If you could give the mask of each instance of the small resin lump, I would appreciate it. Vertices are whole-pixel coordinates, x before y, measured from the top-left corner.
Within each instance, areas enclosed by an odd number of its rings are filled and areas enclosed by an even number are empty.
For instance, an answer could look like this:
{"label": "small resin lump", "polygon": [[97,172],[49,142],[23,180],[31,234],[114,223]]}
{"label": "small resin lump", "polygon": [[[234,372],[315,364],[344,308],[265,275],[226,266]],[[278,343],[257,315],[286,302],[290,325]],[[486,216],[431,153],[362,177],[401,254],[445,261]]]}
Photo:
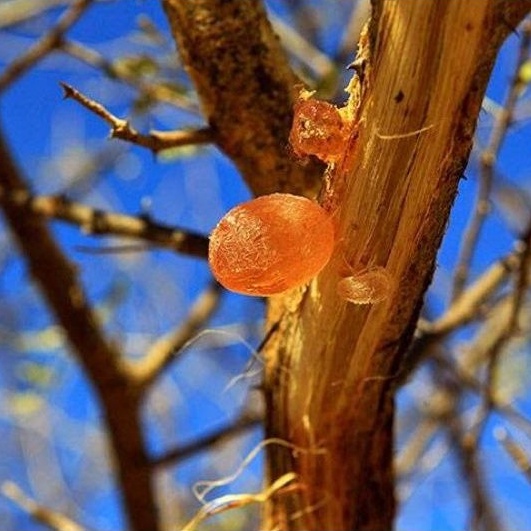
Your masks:
{"label": "small resin lump", "polygon": [[277,294],[306,283],[320,272],[330,259],[334,245],[334,229],[332,221],[328,213],[316,203],[306,198],[289,194],[278,193],[260,197],[234,207],[221,220],[211,234],[209,248],[209,264],[216,279],[226,288],[232,291],[248,295],[265,296]]}
{"label": "small resin lump", "polygon": [[327,163],[337,163],[345,151],[345,144],[348,140],[350,126],[344,119],[337,107],[327,102],[303,96],[295,105],[293,122],[290,134],[290,143],[295,154],[300,157],[312,155]]}
{"label": "small resin lump", "polygon": [[391,275],[382,267],[376,267],[345,277],[337,283],[337,293],[342,299],[355,304],[376,304],[388,298],[393,288],[393,283]]}

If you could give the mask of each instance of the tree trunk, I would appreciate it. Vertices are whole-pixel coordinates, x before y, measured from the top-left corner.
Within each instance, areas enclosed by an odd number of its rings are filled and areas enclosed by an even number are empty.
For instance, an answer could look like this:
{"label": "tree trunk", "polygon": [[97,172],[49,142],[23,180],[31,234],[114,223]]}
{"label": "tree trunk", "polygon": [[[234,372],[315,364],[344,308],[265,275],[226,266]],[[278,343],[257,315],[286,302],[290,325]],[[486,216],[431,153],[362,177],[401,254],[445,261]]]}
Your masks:
{"label": "tree trunk", "polygon": [[[531,7],[530,1],[386,0],[373,2],[373,17],[360,45],[358,61],[360,77],[351,83],[349,107],[355,114],[355,123],[342,160],[328,171],[325,204],[330,205],[337,220],[336,253],[329,265],[310,286],[270,300],[268,324],[279,329],[268,346],[266,358],[267,437],[274,439],[268,446],[268,484],[290,472],[296,472],[298,488],[284,489],[268,499],[263,530],[392,530],[395,513],[393,466],[393,386],[412,335],[425,291],[433,274],[435,260],[459,180],[467,163],[478,113],[496,54],[505,37]],[[355,270],[373,266],[384,266],[394,280],[394,290],[385,302],[372,305],[354,305],[338,298],[336,285],[345,271],[345,261]],[[278,438],[292,446],[274,444]]]}
{"label": "tree trunk", "polygon": [[[349,111],[354,115],[352,131],[340,162],[327,170],[324,203],[332,210],[337,226],[335,255],[324,271],[307,287],[269,300],[268,327],[276,330],[267,345],[265,386],[267,413],[268,484],[294,471],[298,480],[268,497],[262,529],[316,531],[353,530],[390,530],[393,526],[395,511],[392,459],[393,445],[394,383],[414,328],[459,181],[466,164],[481,103],[497,51],[506,36],[531,8],[531,0],[420,0],[373,0],[373,17],[363,37],[357,62],[359,74],[350,85]],[[255,195],[283,191],[313,195],[317,165],[298,166],[287,150],[295,83],[259,0],[162,0],[183,61],[194,83],[219,146],[232,158]],[[394,279],[394,288],[385,303],[357,306],[339,299],[336,287],[348,264],[355,270],[373,266],[384,266]]]}

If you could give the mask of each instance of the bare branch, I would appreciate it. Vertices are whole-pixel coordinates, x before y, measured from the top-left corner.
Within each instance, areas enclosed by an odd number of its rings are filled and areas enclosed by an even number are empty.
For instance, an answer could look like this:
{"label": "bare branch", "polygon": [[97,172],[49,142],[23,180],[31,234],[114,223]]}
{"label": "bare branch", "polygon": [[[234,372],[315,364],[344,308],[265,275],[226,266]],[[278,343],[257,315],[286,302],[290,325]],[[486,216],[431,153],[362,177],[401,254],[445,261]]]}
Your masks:
{"label": "bare branch", "polygon": [[161,83],[150,83],[131,75],[116,67],[116,65],[94,50],[74,41],[65,39],[61,45],[61,50],[69,55],[87,65],[100,71],[111,79],[120,81],[138,90],[141,95],[158,102],[163,102],[176,107],[184,109],[195,114],[199,112],[197,102],[183,94],[180,94],[168,86]]}
{"label": "bare branch", "polygon": [[191,457],[200,452],[208,450],[214,446],[223,442],[230,438],[237,436],[262,424],[263,418],[259,416],[244,416],[235,422],[216,430],[209,434],[202,437],[197,440],[169,451],[160,456],[153,458],[151,462],[153,467],[163,467],[176,464]]}
{"label": "bare branch", "polygon": [[509,312],[507,322],[496,339],[484,355],[487,361],[487,372],[484,388],[482,406],[479,416],[481,420],[478,424],[477,430],[472,435],[476,444],[478,444],[484,429],[490,412],[494,406],[493,388],[500,357],[504,349],[519,331],[519,323],[520,313],[523,306],[528,285],[529,270],[531,263],[531,221],[521,244],[520,249],[521,257],[518,272],[510,302]]}
{"label": "bare branch", "polygon": [[55,27],[49,31],[23,55],[18,58],[9,65],[0,76],[0,93],[2,92],[27,71],[52,51],[60,46],[62,39],[65,34],[80,18],[94,0],[79,0],[67,10],[59,20]]}
{"label": "bare branch", "polygon": [[[495,510],[490,500],[489,494],[485,487],[484,475],[479,458],[479,448],[474,439],[468,436],[468,431],[461,412],[461,407],[463,396],[463,388],[455,378],[453,373],[441,373],[442,366],[437,363],[434,373],[434,380],[442,382],[443,396],[446,403],[443,414],[441,415],[442,425],[446,427],[450,443],[450,447],[454,449],[457,455],[460,472],[463,482],[467,487],[472,506],[472,523],[466,527],[486,531],[498,531],[500,527]],[[438,363],[441,358],[434,358]]]}
{"label": "bare branch", "polygon": [[109,236],[122,236],[146,241],[177,252],[201,258],[206,258],[208,253],[208,237],[179,228],[175,228],[155,222],[146,217],[140,216],[133,216],[96,209],[80,203],[72,201],[63,196],[37,196],[25,198],[24,200],[28,208],[34,212],[45,217],[63,221],[81,227],[84,232],[91,234]]}
{"label": "bare branch", "polygon": [[159,525],[140,420],[140,390],[134,387],[121,352],[103,336],[97,318],[89,304],[78,278],[76,269],[65,257],[51,235],[41,217],[26,206],[31,194],[0,135],[0,158],[2,165],[0,172],[0,204],[3,208],[6,220],[29,266],[31,272],[51,310],[62,327],[82,366],[95,388],[100,399],[116,463],[118,478],[124,499],[125,507],[132,531],[159,531]]}
{"label": "bare branch", "polygon": [[483,226],[486,217],[489,213],[491,208],[490,201],[494,176],[494,167],[501,147],[506,137],[509,128],[512,123],[516,104],[525,85],[520,76],[521,68],[529,56],[529,50],[531,43],[531,22],[527,22],[522,26],[520,48],[509,90],[505,103],[496,118],[487,146],[480,156],[480,182],[473,214],[465,234],[457,266],[455,270],[452,300],[456,299],[463,290],[468,278],[470,266]]}
{"label": "bare branch", "polygon": [[84,528],[69,518],[52,509],[39,504],[29,497],[14,483],[10,481],[6,481],[2,485],[1,489],[3,494],[10,499],[31,516],[38,522],[55,531],[85,531]]}
{"label": "bare branch", "polygon": [[451,416],[447,418],[445,424],[448,428],[451,445],[457,452],[461,475],[463,481],[468,487],[469,495],[471,499],[473,514],[472,518],[473,522],[468,526],[472,529],[482,529],[486,531],[496,531],[501,529],[496,512],[486,488],[486,483],[483,471],[480,464],[478,447],[467,438],[464,426],[462,425],[460,413],[456,408]]}
{"label": "bare branch", "polygon": [[0,27],[1,29],[18,24],[35,17],[46,11],[53,9],[60,5],[72,3],[72,0],[48,0],[45,2],[35,2],[35,0],[4,0],[0,5]]}
{"label": "bare branch", "polygon": [[212,132],[209,128],[205,128],[188,131],[159,131],[153,130],[146,134],[142,134],[132,127],[128,121],[117,117],[111,113],[101,104],[89,98],[68,84],[61,82],[64,92],[64,97],[73,99],[98,116],[108,123],[111,127],[111,137],[121,139],[149,149],[155,154],[163,150],[182,146],[202,144],[211,142],[213,138]]}
{"label": "bare branch", "polygon": [[500,428],[495,433],[496,438],[502,445],[505,450],[519,469],[531,484],[531,458],[524,450],[504,429]]}
{"label": "bare branch", "polygon": [[423,322],[418,325],[423,334],[436,335],[440,337],[448,334],[460,327],[479,317],[478,312],[483,304],[489,299],[507,278],[510,273],[516,270],[519,266],[521,261],[517,253],[512,253],[505,258],[495,263],[472,284],[464,291],[460,295],[453,303],[443,315],[431,323]]}
{"label": "bare branch", "polygon": [[482,305],[486,303],[488,299],[502,284],[506,280],[508,275],[518,267],[521,259],[513,253],[494,264],[471,285],[456,299],[442,316],[432,322],[420,319],[418,323],[415,337],[402,362],[398,378],[396,383],[398,387],[404,385],[422,362],[431,355],[432,347],[459,328],[474,320],[479,319]]}
{"label": "bare branch", "polygon": [[[480,396],[484,393],[483,386],[472,373],[477,367],[461,367],[452,360],[444,347],[440,344],[430,345],[430,358],[434,360],[437,367],[437,381],[444,380],[441,376],[451,377],[454,384],[453,386],[444,385],[441,390],[428,389],[426,395],[423,421],[417,423],[415,429],[397,457],[395,464],[397,473],[400,477],[411,473],[420,461],[422,455],[441,427],[441,417],[452,418],[456,414],[449,411],[454,408],[453,402],[456,398],[456,392],[471,391]],[[531,437],[531,421],[512,406],[510,402],[505,402],[493,395],[493,409],[511,423]],[[474,360],[464,360],[468,362]]]}
{"label": "bare branch", "polygon": [[371,8],[370,0],[358,0],[354,6],[349,20],[341,40],[340,46],[335,58],[335,62],[340,65],[345,63],[349,58],[352,59],[364,25],[368,22],[370,16]]}
{"label": "bare branch", "polygon": [[191,309],[185,322],[179,325],[177,329],[157,341],[142,360],[131,366],[131,376],[139,386],[144,388],[154,382],[169,365],[175,361],[187,344],[212,315],[218,305],[221,289],[218,283],[213,282],[209,288],[199,297]]}

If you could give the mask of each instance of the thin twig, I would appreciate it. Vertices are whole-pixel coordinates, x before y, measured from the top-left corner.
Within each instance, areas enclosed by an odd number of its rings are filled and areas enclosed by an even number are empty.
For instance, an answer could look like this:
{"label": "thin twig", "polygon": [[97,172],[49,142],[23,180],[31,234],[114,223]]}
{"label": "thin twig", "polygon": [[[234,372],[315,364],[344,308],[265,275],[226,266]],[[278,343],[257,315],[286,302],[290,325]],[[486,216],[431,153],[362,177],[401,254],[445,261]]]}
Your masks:
{"label": "thin twig", "polygon": [[313,71],[320,82],[328,78],[337,72],[336,66],[329,56],[320,50],[312,43],[302,36],[298,31],[278,17],[270,14],[270,19],[273,27],[287,51],[306,65],[305,66]]}
{"label": "thin twig", "polygon": [[28,208],[34,212],[47,218],[58,220],[81,227],[84,232],[88,234],[108,236],[119,236],[138,239],[185,254],[201,258],[206,258],[208,253],[208,238],[203,235],[179,228],[157,223],[145,216],[134,216],[101,210],[70,200],[63,196],[20,197]]}
{"label": "thin twig", "polygon": [[446,379],[441,373],[439,365],[435,367],[436,382],[443,380],[443,388],[448,402],[441,418],[441,424],[446,427],[451,447],[455,450],[462,479],[467,486],[473,512],[473,521],[469,528],[486,531],[496,531],[500,529],[496,513],[485,488],[483,473],[478,456],[478,447],[472,439],[468,437],[462,418],[460,407],[463,397],[463,388],[455,378],[447,373]]}
{"label": "thin twig", "polygon": [[481,314],[481,308],[503,283],[506,279],[509,273],[517,268],[521,260],[515,253],[511,253],[494,264],[486,271],[455,300],[443,315],[434,321],[420,320],[417,326],[416,336],[403,360],[396,383],[398,387],[407,383],[411,376],[424,360],[428,358],[433,347],[439,344],[446,337],[467,324],[480,318]]}
{"label": "thin twig", "polygon": [[423,322],[419,323],[419,329],[423,334],[436,335],[440,338],[452,332],[474,320],[478,319],[478,312],[483,304],[500,288],[511,272],[517,269],[520,263],[520,258],[516,253],[512,253],[495,263],[470,285],[451,305],[443,315],[432,322]]}
{"label": "thin twig", "polygon": [[345,64],[355,56],[356,47],[361,35],[362,29],[369,19],[371,12],[371,4],[369,0],[358,0],[354,6],[348,23],[342,36],[340,45],[335,55],[335,63],[340,65]]}
{"label": "thin twig", "polygon": [[480,178],[479,187],[473,214],[466,231],[455,272],[452,294],[452,302],[461,294],[468,279],[470,266],[483,226],[486,217],[490,211],[490,203],[494,174],[494,167],[501,147],[506,137],[507,132],[513,121],[516,104],[522,93],[524,83],[520,75],[521,68],[528,58],[531,41],[531,22],[527,22],[522,26],[520,47],[515,70],[510,83],[509,92],[502,110],[497,115],[487,146],[480,156]]}
{"label": "thin twig", "polygon": [[24,54],[13,61],[4,71],[0,76],[0,94],[20,77],[52,51],[60,47],[64,35],[80,18],[94,0],[79,0],[66,11],[55,26],[48,32]]}
{"label": "thin twig", "polygon": [[161,528],[157,515],[140,416],[140,389],[133,386],[121,350],[106,338],[97,317],[86,296],[82,285],[79,281],[77,270],[60,249],[41,217],[27,208],[25,198],[32,196],[0,134],[0,205],[3,209],[6,221],[50,310],[64,330],[67,339],[98,395],[102,408],[102,415],[108,428],[109,439],[115,460],[117,480],[123,496],[126,515],[131,531],[146,530],[157,531]]}
{"label": "thin twig", "polygon": [[45,2],[36,2],[33,0],[4,0],[0,5],[0,29],[2,29],[19,24],[35,18],[45,12],[64,4],[70,4],[73,0],[48,0]]}
{"label": "thin twig", "polygon": [[473,509],[472,525],[468,526],[471,529],[482,529],[485,531],[498,531],[500,527],[495,510],[485,487],[486,483],[478,454],[478,447],[471,444],[464,432],[464,428],[459,421],[459,415],[456,410],[454,417],[447,421],[452,448],[456,450],[460,467],[462,479],[468,487]]}
{"label": "thin twig", "polygon": [[483,396],[482,407],[479,415],[480,421],[476,430],[473,435],[477,445],[483,433],[490,412],[493,408],[495,403],[494,390],[495,379],[500,357],[506,346],[514,337],[519,332],[519,323],[520,313],[524,303],[528,285],[529,270],[531,263],[531,221],[520,245],[521,256],[518,273],[510,302],[510,308],[507,322],[496,339],[492,344],[486,353],[487,365],[487,370]]}
{"label": "thin twig", "polygon": [[197,103],[194,99],[179,93],[170,86],[166,85],[162,82],[154,83],[150,83],[143,80],[136,76],[132,75],[121,69],[96,51],[84,45],[74,41],[65,39],[61,46],[61,50],[81,62],[91,67],[96,69],[106,75],[111,79],[120,81],[138,90],[141,94],[141,96],[155,101],[166,103],[195,114],[199,114],[199,108]]}
{"label": "thin twig", "polygon": [[131,366],[131,376],[139,386],[145,388],[151,384],[176,360],[178,356],[212,315],[218,306],[221,289],[218,283],[213,282],[208,289],[203,292],[192,307],[186,320],[174,331],[156,341],[143,359]]}
{"label": "thin twig", "polygon": [[395,459],[395,473],[400,481],[407,475],[411,475],[413,471],[420,461],[420,459],[439,431],[440,427],[439,420],[432,415],[428,415],[421,422],[417,424],[415,430],[401,448]]}
{"label": "thin twig", "polygon": [[11,500],[38,522],[55,531],[85,531],[85,529],[75,522],[66,516],[46,506],[39,504],[25,494],[15,482],[7,481],[2,484],[1,490],[3,494]]}
{"label": "thin twig", "polygon": [[215,445],[216,445],[262,424],[263,420],[262,416],[245,416],[233,423],[218,429],[202,437],[195,441],[173,449],[155,458],[151,462],[152,466],[157,467],[164,467],[170,465],[174,465],[195,455],[200,452],[211,449]]}
{"label": "thin twig", "polygon": [[100,117],[110,125],[111,129],[111,138],[117,138],[150,149],[153,153],[157,153],[163,150],[182,146],[193,145],[208,143],[212,141],[212,134],[210,128],[203,128],[195,130],[185,131],[159,131],[153,130],[146,134],[140,133],[130,125],[128,121],[117,117],[110,112],[101,104],[93,100],[66,83],[61,82],[64,92],[64,97],[73,99],[95,114]]}
{"label": "thin twig", "polygon": [[517,467],[531,484],[531,458],[519,444],[509,435],[505,429],[499,428],[495,433],[496,438],[502,445],[504,449],[511,458]]}
{"label": "thin twig", "polygon": [[[483,395],[483,385],[473,376],[469,374],[462,368],[450,360],[440,352],[433,353],[433,358],[436,362],[439,368],[449,372],[461,388],[472,391],[479,395]],[[504,416],[511,423],[522,431],[529,437],[531,437],[531,420],[516,409],[508,402],[502,402],[494,396],[492,398],[492,406],[499,414]],[[433,409],[431,403],[428,408],[428,412]]]}

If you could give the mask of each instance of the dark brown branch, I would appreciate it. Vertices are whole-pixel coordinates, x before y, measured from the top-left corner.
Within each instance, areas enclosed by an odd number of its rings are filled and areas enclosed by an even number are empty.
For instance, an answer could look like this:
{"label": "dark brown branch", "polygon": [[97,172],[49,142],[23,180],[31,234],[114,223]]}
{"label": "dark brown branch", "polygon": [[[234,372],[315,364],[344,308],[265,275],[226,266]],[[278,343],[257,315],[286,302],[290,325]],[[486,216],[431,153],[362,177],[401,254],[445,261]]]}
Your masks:
{"label": "dark brown branch", "polygon": [[75,4],[70,7],[59,20],[57,24],[48,32],[24,54],[11,63],[0,76],[0,94],[15,81],[37,63],[52,51],[60,46],[62,40],[67,31],[76,23],[94,0],[78,0]]}
{"label": "dark brown branch", "polygon": [[131,374],[138,386],[145,388],[151,384],[176,360],[187,344],[205,324],[212,315],[218,306],[221,288],[217,282],[213,282],[211,286],[201,294],[191,309],[184,323],[180,324],[176,330],[158,340],[151,348],[144,358],[130,368]]}
{"label": "dark brown branch", "polygon": [[44,217],[63,221],[81,227],[84,232],[95,235],[114,236],[119,236],[138,239],[184,254],[201,258],[206,258],[208,253],[208,240],[206,236],[185,230],[154,222],[148,218],[140,216],[133,216],[96,209],[83,204],[72,201],[62,196],[38,196],[25,198],[26,206],[35,213]]}
{"label": "dark brown branch", "polygon": [[47,527],[55,531],[84,531],[84,528],[66,516],[52,509],[37,503],[26,495],[15,483],[9,482],[3,482],[1,489],[3,494],[10,499],[37,521]]}
{"label": "dark brown branch", "polygon": [[164,454],[152,459],[152,466],[157,467],[163,467],[172,466],[195,455],[200,452],[209,450],[213,447],[233,437],[237,436],[262,424],[264,418],[257,416],[245,416],[233,423],[218,429],[209,434],[202,437],[197,440],[171,450]]}
{"label": "dark brown branch", "polygon": [[194,83],[202,104],[203,112],[215,135],[215,141],[237,166],[254,194],[259,195],[280,191],[314,195],[319,188],[322,166],[311,163],[304,168],[290,155],[288,142],[298,81],[290,70],[287,60],[272,29],[261,0],[197,0],[190,2],[179,0],[162,0],[183,62]]}
{"label": "dark brown branch", "polygon": [[140,420],[140,390],[132,385],[129,373],[119,350],[104,338],[97,319],[88,302],[77,276],[76,268],[67,260],[52,237],[41,216],[33,212],[27,205],[31,193],[22,179],[7,147],[0,136],[0,204],[3,209],[7,224],[27,262],[32,275],[49,307],[64,330],[67,338],[86,374],[95,388],[101,403],[116,464],[118,480],[124,500],[126,514],[132,531],[159,531],[159,525]]}
{"label": "dark brown branch", "polygon": [[139,133],[136,129],[132,127],[128,121],[117,117],[111,113],[101,104],[91,99],[66,83],[61,82],[64,92],[64,97],[73,99],[98,116],[108,123],[111,127],[111,137],[116,138],[150,149],[154,154],[167,149],[184,146],[202,144],[212,142],[213,138],[212,131],[208,128],[186,131],[161,131],[153,130],[146,134]]}

